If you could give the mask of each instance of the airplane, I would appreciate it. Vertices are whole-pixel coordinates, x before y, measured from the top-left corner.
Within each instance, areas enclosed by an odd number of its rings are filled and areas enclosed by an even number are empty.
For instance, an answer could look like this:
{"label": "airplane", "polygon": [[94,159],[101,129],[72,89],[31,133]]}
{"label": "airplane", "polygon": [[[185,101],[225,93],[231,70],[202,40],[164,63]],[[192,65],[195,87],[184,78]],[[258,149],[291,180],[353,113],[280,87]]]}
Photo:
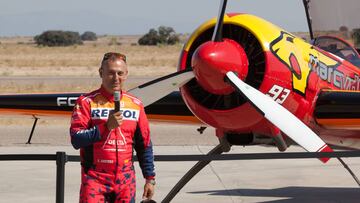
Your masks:
{"label": "airplane", "polygon": [[[316,12],[325,2],[320,0],[303,0],[305,10],[309,25],[311,43],[257,16],[243,13],[225,13],[227,0],[222,0],[218,16],[200,25],[187,40],[181,53],[177,72],[151,81],[128,91],[142,100],[147,114],[150,121],[163,121],[214,127],[220,143],[208,155],[220,154],[229,151],[232,146],[262,144],[274,145],[281,151],[285,151],[294,142],[309,152],[332,152],[332,146],[356,150],[360,150],[360,54],[350,43],[334,35],[316,36],[328,32],[335,34],[332,24],[330,30],[316,18]],[[33,116],[35,120],[28,143],[29,143],[38,118],[45,116],[70,116],[76,99],[83,93],[59,93],[57,94],[26,94],[0,95],[0,114]],[[199,161],[176,185],[162,202],[169,202],[185,184],[211,161]],[[347,7],[356,4],[356,0],[348,0],[347,3],[336,3],[336,9],[341,9],[342,5]],[[344,25],[336,27],[343,31],[350,28],[355,32],[357,28],[351,22],[345,30]],[[326,6],[334,5],[337,0],[333,0]],[[327,162],[329,158],[323,157],[320,161]],[[314,25],[320,25],[319,29]],[[200,132],[205,128],[199,128]]]}

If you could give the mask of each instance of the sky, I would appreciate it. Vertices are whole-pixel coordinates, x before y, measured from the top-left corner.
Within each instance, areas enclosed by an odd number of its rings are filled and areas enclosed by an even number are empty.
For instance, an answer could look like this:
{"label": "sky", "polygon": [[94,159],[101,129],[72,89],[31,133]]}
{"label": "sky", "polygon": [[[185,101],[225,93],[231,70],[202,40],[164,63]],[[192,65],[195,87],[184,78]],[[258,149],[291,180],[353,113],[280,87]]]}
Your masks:
{"label": "sky", "polygon": [[[0,36],[32,36],[40,34],[44,31],[49,30],[59,30],[76,31],[80,33],[87,31],[92,31],[99,35],[107,34],[112,35],[134,35],[145,34],[152,28],[156,28],[162,25],[173,27],[177,33],[191,33],[201,24],[211,18],[217,16],[220,4],[220,0],[115,0],[104,0],[102,1],[88,0],[0,0]],[[261,17],[291,32],[302,31],[308,31],[304,9],[302,0],[228,0],[226,12],[231,12],[250,13]]]}

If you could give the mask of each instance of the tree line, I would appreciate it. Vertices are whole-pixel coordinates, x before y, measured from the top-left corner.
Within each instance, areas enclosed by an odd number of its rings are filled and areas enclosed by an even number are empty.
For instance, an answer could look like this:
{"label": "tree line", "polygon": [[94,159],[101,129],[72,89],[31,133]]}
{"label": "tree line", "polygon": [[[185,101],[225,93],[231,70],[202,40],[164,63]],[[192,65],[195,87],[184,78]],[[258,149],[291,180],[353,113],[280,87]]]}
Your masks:
{"label": "tree line", "polygon": [[[79,32],[68,31],[56,30],[48,30],[39,35],[37,35],[33,38],[36,44],[42,46],[51,46],[49,47],[58,46],[64,46],[79,45],[83,44],[83,41],[97,41],[97,36],[95,32],[87,31],[80,35]],[[179,36],[172,27],[160,26],[157,30],[153,28],[149,30],[149,32],[142,36],[138,41],[138,45],[158,45],[162,44],[167,45],[172,45],[180,42]]]}

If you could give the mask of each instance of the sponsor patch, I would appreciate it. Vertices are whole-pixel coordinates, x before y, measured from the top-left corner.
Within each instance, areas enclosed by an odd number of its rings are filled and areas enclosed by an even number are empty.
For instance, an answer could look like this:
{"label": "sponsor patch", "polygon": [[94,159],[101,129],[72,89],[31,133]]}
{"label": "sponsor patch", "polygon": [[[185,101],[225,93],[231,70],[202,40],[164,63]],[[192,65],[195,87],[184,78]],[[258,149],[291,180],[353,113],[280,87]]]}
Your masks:
{"label": "sponsor patch", "polygon": [[[91,118],[94,119],[107,119],[110,113],[113,109],[111,108],[95,108],[91,109]],[[119,111],[122,112],[123,118],[123,120],[129,120],[138,121],[139,117],[139,110],[130,109],[126,108],[123,108]]]}

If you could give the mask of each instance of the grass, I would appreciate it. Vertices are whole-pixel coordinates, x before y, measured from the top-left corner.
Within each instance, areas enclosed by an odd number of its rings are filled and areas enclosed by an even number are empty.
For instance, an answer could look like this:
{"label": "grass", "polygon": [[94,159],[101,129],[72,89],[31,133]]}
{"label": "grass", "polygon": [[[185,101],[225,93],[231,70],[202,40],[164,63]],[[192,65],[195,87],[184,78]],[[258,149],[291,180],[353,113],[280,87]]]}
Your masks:
{"label": "grass", "polygon": [[[45,47],[37,46],[31,37],[14,37],[8,38],[0,37],[0,77],[3,78],[0,82],[0,94],[13,93],[52,92],[87,92],[99,86],[99,81],[95,81],[91,83],[80,82],[75,77],[90,77],[98,79],[98,68],[104,53],[112,51],[124,53],[127,57],[128,64],[130,73],[130,77],[156,77],[166,75],[176,71],[182,45],[166,46],[139,46],[135,44],[140,36],[104,36],[93,42],[87,42],[83,45],[70,46],[66,47]],[[54,82],[47,80],[36,79],[36,77],[50,78],[59,82]],[[26,79],[29,77],[35,77],[30,83]],[[58,79],[63,78],[75,78],[64,81]],[[130,88],[134,86],[133,84],[127,86]],[[19,81],[18,77],[22,78]]]}
{"label": "grass", "polygon": [[31,37],[27,38],[0,38],[0,76],[56,76],[60,75],[67,76],[94,76],[104,53],[112,51],[124,53],[127,57],[129,67],[131,71],[132,75],[148,75],[156,74],[161,75],[165,73],[175,72],[182,45],[166,46],[140,46],[134,45],[137,40],[137,36],[106,36],[100,38],[95,42],[87,42],[83,45],[70,46],[66,47],[45,47],[37,46],[33,42]]}

